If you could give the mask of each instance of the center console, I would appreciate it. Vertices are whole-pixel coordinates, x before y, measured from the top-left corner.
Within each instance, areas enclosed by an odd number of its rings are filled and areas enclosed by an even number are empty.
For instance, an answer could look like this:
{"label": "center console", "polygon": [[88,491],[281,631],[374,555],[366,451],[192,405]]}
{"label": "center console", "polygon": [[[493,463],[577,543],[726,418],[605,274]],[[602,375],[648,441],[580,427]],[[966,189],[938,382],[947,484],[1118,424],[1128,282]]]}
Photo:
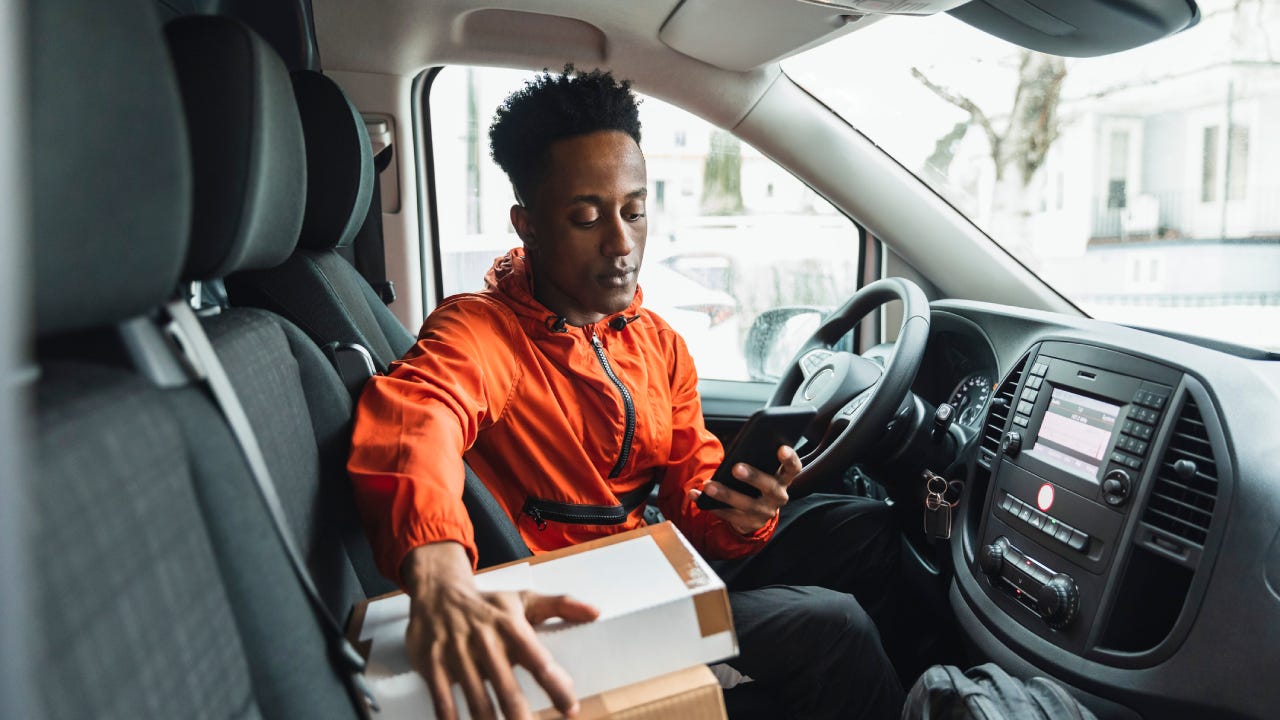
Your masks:
{"label": "center console", "polygon": [[1213,449],[1183,373],[1164,365],[1106,349],[1071,342],[1045,342],[1036,347],[999,387],[983,433],[978,472],[988,471],[986,490],[966,561],[982,592],[1006,615],[1045,640],[1073,654],[1116,665],[1139,665],[1159,660],[1151,654],[1171,635],[1200,563],[1213,518],[1216,481]]}

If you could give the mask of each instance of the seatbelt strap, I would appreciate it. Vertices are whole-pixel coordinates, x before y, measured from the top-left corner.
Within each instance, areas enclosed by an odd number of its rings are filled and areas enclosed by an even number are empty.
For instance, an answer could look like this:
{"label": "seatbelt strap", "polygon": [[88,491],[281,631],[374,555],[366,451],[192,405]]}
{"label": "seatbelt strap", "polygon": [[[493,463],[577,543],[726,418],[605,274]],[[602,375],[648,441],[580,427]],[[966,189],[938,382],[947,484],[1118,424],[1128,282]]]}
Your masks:
{"label": "seatbelt strap", "polygon": [[176,300],[166,305],[167,322],[163,328],[183,352],[195,380],[204,384],[222,411],[249,466],[261,498],[269,512],[276,533],[283,545],[293,570],[315,612],[323,620],[332,655],[340,665],[361,716],[367,718],[370,710],[377,712],[379,707],[363,675],[366,662],[347,639],[341,627],[322,599],[316,586],[295,543],[264,457],[247,415],[197,316],[186,301]]}
{"label": "seatbelt strap", "polygon": [[383,302],[389,306],[396,298],[393,283],[386,278],[385,252],[382,221],[380,175],[389,165],[392,158],[393,146],[387,145],[374,158],[374,183],[372,196],[366,217],[352,244],[353,248],[354,264],[358,272],[366,279]]}

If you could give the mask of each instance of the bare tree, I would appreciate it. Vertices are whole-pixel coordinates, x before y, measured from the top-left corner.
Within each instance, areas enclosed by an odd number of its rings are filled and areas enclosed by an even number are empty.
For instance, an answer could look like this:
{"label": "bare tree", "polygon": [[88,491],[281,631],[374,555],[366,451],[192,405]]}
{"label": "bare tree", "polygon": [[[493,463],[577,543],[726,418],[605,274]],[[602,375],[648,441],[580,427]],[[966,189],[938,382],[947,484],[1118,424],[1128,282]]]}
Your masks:
{"label": "bare tree", "polygon": [[969,98],[933,82],[917,68],[911,68],[912,75],[938,96],[969,114],[969,124],[978,127],[986,136],[997,181],[1003,180],[1009,170],[1018,171],[1023,187],[1028,183],[1045,160],[1049,148],[1059,135],[1060,127],[1058,110],[1066,68],[1063,58],[1022,50],[1019,56],[1019,74],[1012,110],[1003,120],[1003,127],[997,127],[997,121]]}
{"label": "bare tree", "polygon": [[731,133],[718,129],[711,135],[711,147],[704,164],[703,184],[701,202],[702,213],[709,215],[730,215],[742,213],[743,201],[741,191],[741,142]]}
{"label": "bare tree", "polygon": [[1025,241],[1029,199],[1028,185],[1046,159],[1050,148],[1060,134],[1061,122],[1059,111],[1062,89],[1067,73],[1064,59],[1023,49],[1018,56],[1018,77],[1011,109],[1005,117],[995,117],[968,97],[933,81],[917,68],[911,68],[912,75],[938,97],[968,113],[969,117],[939,140],[930,161],[941,164],[931,172],[946,174],[955,148],[969,127],[977,127],[985,136],[996,180],[992,206],[994,223],[1003,226],[989,228],[1004,241],[1015,245]]}

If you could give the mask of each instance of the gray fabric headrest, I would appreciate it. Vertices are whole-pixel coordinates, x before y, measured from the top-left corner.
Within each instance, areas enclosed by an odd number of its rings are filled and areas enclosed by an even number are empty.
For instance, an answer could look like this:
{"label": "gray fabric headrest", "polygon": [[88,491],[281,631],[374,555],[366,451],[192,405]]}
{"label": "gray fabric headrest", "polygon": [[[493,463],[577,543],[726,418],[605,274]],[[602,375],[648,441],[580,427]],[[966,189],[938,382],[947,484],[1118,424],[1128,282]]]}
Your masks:
{"label": "gray fabric headrest", "polygon": [[299,245],[307,248],[321,250],[349,245],[365,220],[372,194],[374,173],[370,141],[362,118],[336,83],[318,72],[300,71],[294,73],[292,80],[305,134],[307,166],[307,195],[305,217]]}
{"label": "gray fabric headrest", "polygon": [[192,16],[172,21],[165,27],[186,113],[194,177],[194,201],[190,246],[183,277],[194,280],[220,278],[237,271],[275,267],[294,251],[302,221],[306,180],[303,134],[287,71],[274,50],[251,29],[230,17]]}
{"label": "gray fabric headrest", "polygon": [[190,218],[190,167],[180,102],[153,3],[146,0],[110,2],[42,0],[29,4],[33,58],[33,205],[32,230],[35,271],[35,317],[39,336],[111,324],[139,314],[171,297],[178,283]]}

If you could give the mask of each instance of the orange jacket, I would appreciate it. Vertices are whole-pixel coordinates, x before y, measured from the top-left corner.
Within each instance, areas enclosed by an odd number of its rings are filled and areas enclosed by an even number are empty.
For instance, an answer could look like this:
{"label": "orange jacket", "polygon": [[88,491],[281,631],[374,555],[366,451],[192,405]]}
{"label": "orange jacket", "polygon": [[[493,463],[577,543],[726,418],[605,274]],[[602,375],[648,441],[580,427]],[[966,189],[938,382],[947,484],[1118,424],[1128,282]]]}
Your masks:
{"label": "orange jacket", "polygon": [[[415,547],[438,541],[458,541],[476,562],[472,526],[462,502],[463,456],[518,527],[528,546],[536,553],[643,526],[642,504],[620,524],[588,525],[556,522],[525,511],[530,500],[617,507],[620,497],[654,480],[659,483],[659,507],[702,553],[713,558],[739,557],[757,551],[771,536],[777,518],[750,536],[743,536],[718,517],[687,501],[687,489],[701,486],[723,458],[722,446],[704,427],[693,362],[681,337],[656,315],[641,307],[641,291],[621,315],[631,321],[623,324],[612,317],[586,327],[555,327],[556,317],[532,297],[531,278],[522,253],[518,248],[496,262],[485,291],[448,297],[424,322],[416,345],[383,376],[371,378],[359,401],[348,468],[381,572],[398,582],[402,558]],[[605,363],[628,391],[634,408],[633,434],[627,444],[628,420],[623,393],[606,372]]]}

